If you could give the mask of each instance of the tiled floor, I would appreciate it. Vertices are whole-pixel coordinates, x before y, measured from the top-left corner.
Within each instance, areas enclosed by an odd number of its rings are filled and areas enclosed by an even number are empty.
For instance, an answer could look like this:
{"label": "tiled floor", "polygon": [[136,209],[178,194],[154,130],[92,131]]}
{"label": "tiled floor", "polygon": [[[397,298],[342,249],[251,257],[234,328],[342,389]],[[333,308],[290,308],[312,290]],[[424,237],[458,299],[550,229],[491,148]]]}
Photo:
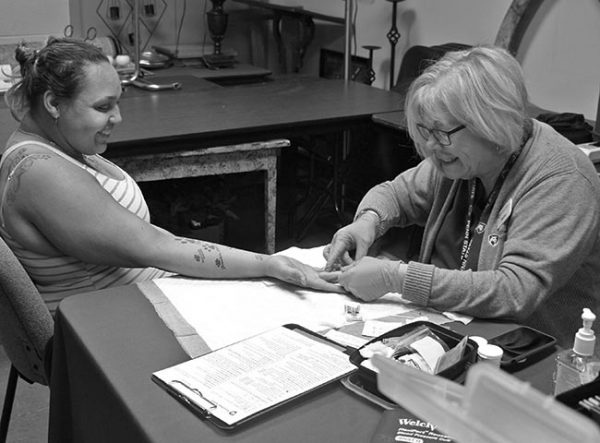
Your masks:
{"label": "tiled floor", "polygon": [[[8,436],[8,442],[15,442],[34,443],[47,441],[48,416],[49,408],[49,388],[37,384],[31,385],[23,381],[19,380]],[[330,216],[318,220],[310,226],[306,236],[299,243],[294,237],[294,233],[289,229],[288,216],[289,211],[285,210],[285,204],[281,204],[282,211],[278,221],[278,231],[277,249],[281,250],[293,245],[304,247],[311,247],[327,243],[330,239],[336,227]],[[244,232],[232,232],[233,236],[246,235],[242,242],[242,247],[260,250],[263,244],[262,231],[260,216],[262,209],[261,205],[252,203],[250,198],[249,203],[238,208],[240,217],[244,220],[257,220],[256,222],[245,225],[257,225]],[[4,351],[0,345],[0,398],[4,401],[6,386],[10,364]]]}
{"label": "tiled floor", "polygon": [[[45,386],[37,384],[30,385],[22,380],[19,380],[9,428],[7,442],[16,442],[31,443],[47,441],[47,437],[49,402],[49,389]],[[0,345],[0,386],[2,403],[4,400],[10,364],[2,347]]]}

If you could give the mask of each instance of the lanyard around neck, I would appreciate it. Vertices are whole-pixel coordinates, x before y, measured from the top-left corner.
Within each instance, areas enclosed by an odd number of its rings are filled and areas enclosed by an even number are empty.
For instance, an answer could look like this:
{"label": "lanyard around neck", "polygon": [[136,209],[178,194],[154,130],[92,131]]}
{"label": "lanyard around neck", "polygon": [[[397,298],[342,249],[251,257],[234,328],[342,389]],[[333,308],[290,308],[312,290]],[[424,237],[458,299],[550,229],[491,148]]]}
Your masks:
{"label": "lanyard around neck", "polygon": [[492,208],[499,194],[506,177],[519,156],[521,149],[513,153],[505,165],[497,179],[494,186],[487,199],[476,226],[473,235],[471,235],[471,227],[476,195],[476,179],[469,180],[469,202],[465,226],[465,231],[460,260],[460,270],[465,270],[473,241],[474,235],[482,235],[485,229]]}

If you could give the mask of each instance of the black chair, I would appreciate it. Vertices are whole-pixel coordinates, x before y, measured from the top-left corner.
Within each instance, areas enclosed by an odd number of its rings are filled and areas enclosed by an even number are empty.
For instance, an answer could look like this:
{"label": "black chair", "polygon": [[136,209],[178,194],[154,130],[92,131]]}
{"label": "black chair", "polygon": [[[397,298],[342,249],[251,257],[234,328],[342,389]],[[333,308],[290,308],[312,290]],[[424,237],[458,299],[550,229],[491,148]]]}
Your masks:
{"label": "black chair", "polygon": [[35,286],[17,259],[4,241],[0,238],[0,341],[12,364],[10,369],[0,424],[0,443],[5,443],[7,434],[18,381],[19,377],[29,383],[39,383],[48,387],[50,376],[50,357],[54,323],[51,315]]}
{"label": "black chair", "polygon": [[392,90],[400,93],[404,95],[411,82],[423,72],[426,68],[439,59],[447,52],[460,50],[469,48],[469,45],[458,43],[446,43],[441,45],[427,46],[416,45],[409,48],[403,56],[396,82]]}

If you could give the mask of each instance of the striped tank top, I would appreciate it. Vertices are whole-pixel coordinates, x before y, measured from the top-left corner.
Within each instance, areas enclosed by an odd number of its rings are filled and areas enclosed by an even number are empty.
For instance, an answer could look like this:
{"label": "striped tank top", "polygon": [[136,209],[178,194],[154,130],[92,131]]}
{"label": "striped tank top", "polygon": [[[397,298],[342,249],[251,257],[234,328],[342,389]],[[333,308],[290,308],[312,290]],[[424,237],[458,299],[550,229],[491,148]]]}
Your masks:
{"label": "striped tank top", "polygon": [[121,205],[145,221],[150,221],[149,210],[140,189],[133,179],[122,169],[98,155],[99,160],[108,163],[121,172],[123,179],[112,178],[74,159],[48,144],[37,141],[27,140],[13,145],[6,150],[0,159],[0,189],[4,188],[0,197],[0,234],[28,273],[51,311],[53,312],[64,296],[164,277],[174,274],[154,268],[126,268],[89,264],[67,255],[48,256],[27,250],[6,232],[3,213],[9,177],[27,157],[23,158],[11,171],[3,170],[7,158],[24,146],[34,144],[47,149],[89,172],[108,193]]}

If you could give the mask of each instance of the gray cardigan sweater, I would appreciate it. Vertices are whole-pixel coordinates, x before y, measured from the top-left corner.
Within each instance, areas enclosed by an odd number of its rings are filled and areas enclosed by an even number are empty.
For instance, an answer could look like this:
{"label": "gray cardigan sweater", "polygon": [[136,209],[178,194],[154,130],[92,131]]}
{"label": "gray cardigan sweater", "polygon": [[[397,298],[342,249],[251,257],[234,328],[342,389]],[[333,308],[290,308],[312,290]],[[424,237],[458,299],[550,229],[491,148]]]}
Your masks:
{"label": "gray cardigan sweater", "polygon": [[427,159],[394,179],[376,186],[365,195],[357,210],[373,209],[381,215],[381,233],[393,226],[421,225],[425,227],[419,262],[410,262],[402,290],[403,297],[407,300],[443,311],[456,311],[482,318],[512,320],[535,327],[556,336],[560,344],[570,347],[575,333],[580,326],[582,309],[587,306],[600,318],[600,181],[594,167],[587,157],[548,125],[534,120],[533,133],[509,174],[492,209],[483,237],[477,271],[442,269],[429,264],[435,237],[458,189],[459,182],[444,178]]}

